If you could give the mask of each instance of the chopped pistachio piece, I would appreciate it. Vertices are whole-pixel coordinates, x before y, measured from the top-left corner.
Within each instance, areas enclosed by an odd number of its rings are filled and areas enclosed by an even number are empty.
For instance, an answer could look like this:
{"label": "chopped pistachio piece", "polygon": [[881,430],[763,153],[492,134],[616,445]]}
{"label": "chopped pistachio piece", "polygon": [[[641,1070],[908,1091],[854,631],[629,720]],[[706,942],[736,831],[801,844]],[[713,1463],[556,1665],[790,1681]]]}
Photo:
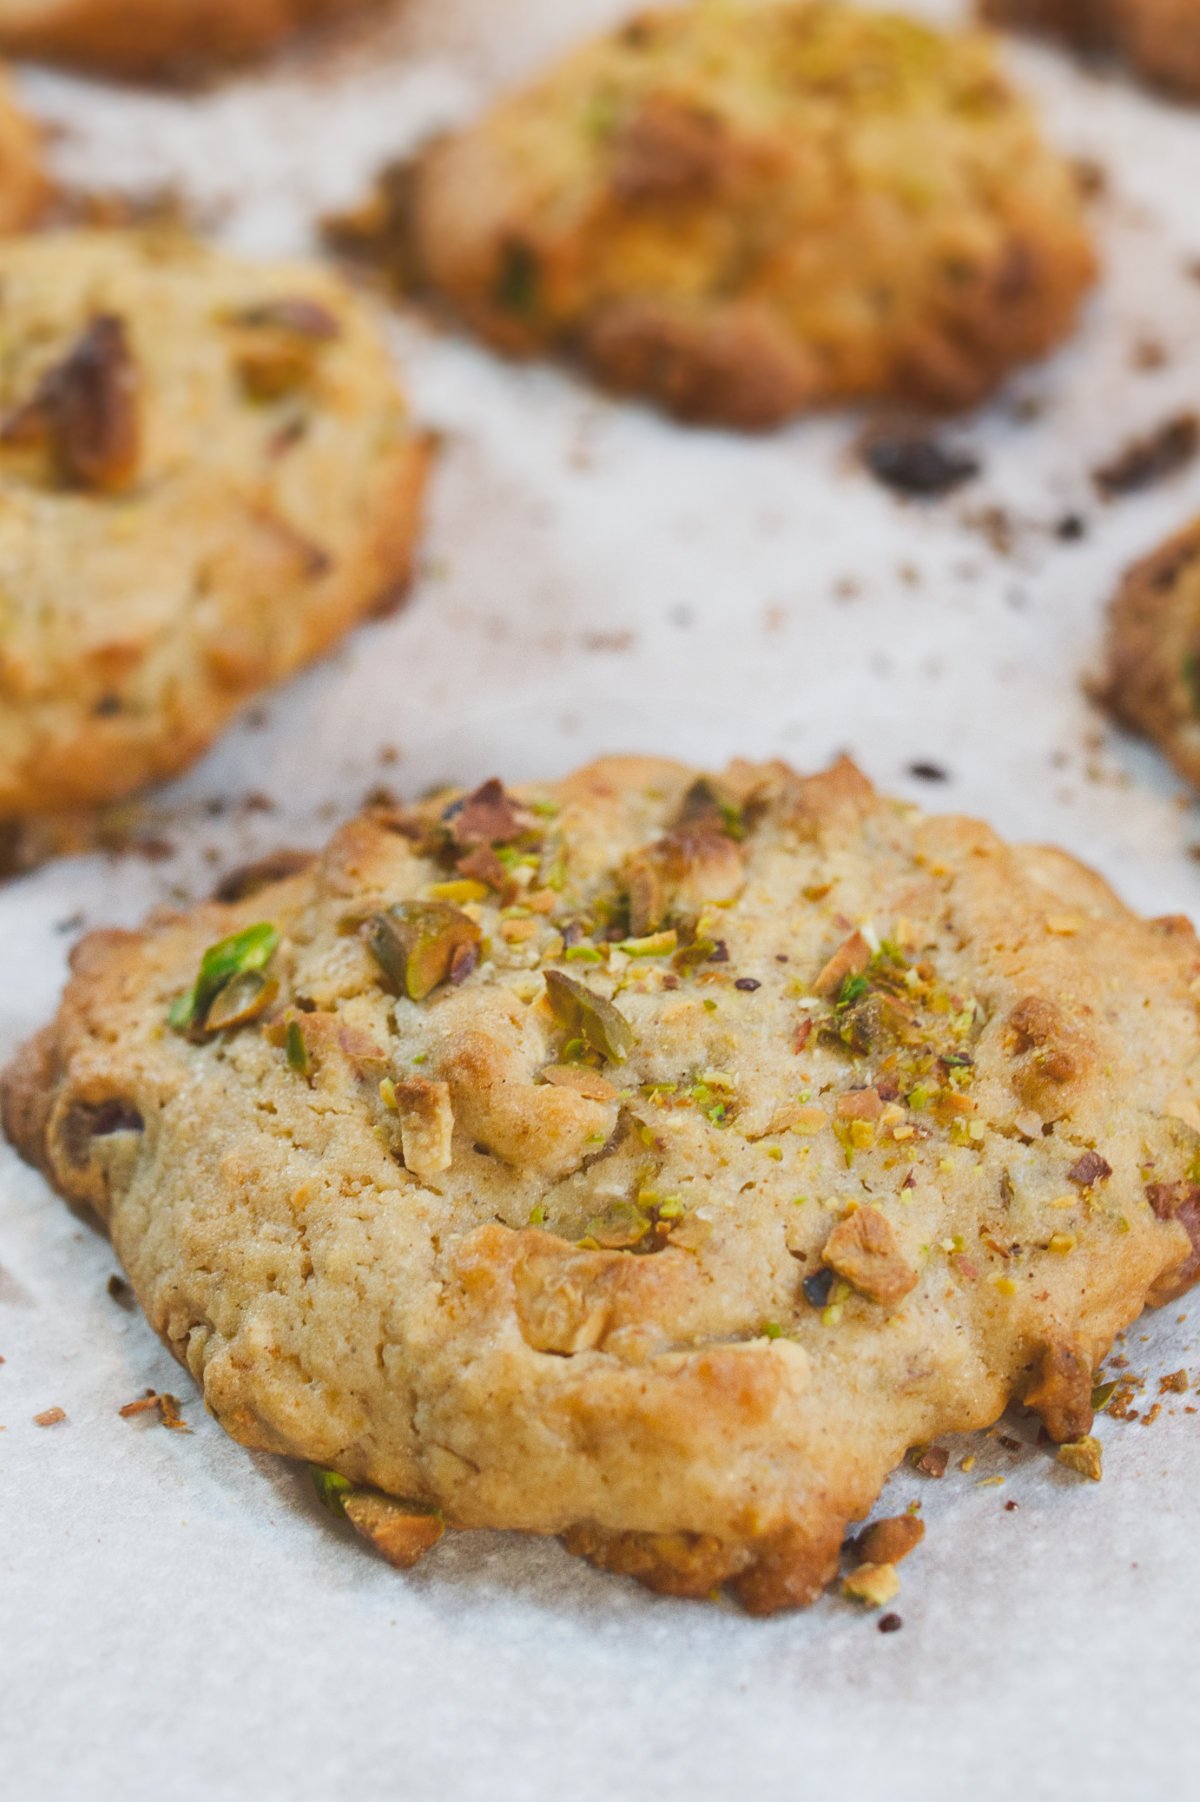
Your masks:
{"label": "chopped pistachio piece", "polygon": [[444,901],[405,901],[371,917],[366,926],[367,941],[374,958],[395,992],[417,1002],[424,999],[445,980],[462,980],[477,963],[482,936],[479,926],[458,908]]}
{"label": "chopped pistachio piece", "polygon": [[864,1562],[851,1571],[843,1581],[843,1593],[850,1599],[858,1601],[869,1607],[881,1607],[893,1600],[900,1590],[900,1582],[894,1566],[888,1563],[876,1564]]}
{"label": "chopped pistachio piece", "polygon": [[[221,1024],[235,1024],[261,1010],[261,1006],[252,1006],[250,1015],[236,1010],[231,1018],[228,1004],[217,1010],[218,1018],[213,1021],[214,1005],[223,991],[236,980],[261,973],[267,968],[279,943],[280,933],[271,923],[259,922],[210,946],[205,953],[193,988],[176,998],[168,1012],[169,1023],[176,1031],[201,1030],[218,1030]],[[242,999],[254,999],[242,990]]]}
{"label": "chopped pistachio piece", "polygon": [[588,1048],[608,1060],[619,1063],[625,1061],[634,1045],[634,1034],[627,1020],[613,1004],[581,983],[556,970],[548,970],[545,976],[547,999],[556,1018],[567,1031],[582,1038]]}
{"label": "chopped pistachio piece", "polygon": [[311,1072],[311,1061],[299,1021],[293,1020],[288,1023],[285,1044],[285,1052],[288,1065],[296,1073],[306,1076]]}
{"label": "chopped pistachio piece", "polygon": [[206,1032],[215,1032],[242,1025],[263,1012],[278,992],[278,985],[258,970],[247,970],[232,979],[215,996],[210,1006],[204,1023]]}
{"label": "chopped pistachio piece", "polygon": [[671,955],[678,947],[678,934],[673,928],[637,938],[627,938],[618,942],[617,949],[633,958],[653,958]]}
{"label": "chopped pistachio piece", "polygon": [[1057,1452],[1057,1461],[1092,1481],[1100,1481],[1102,1476],[1102,1446],[1094,1436],[1086,1436],[1078,1440],[1060,1445]]}
{"label": "chopped pistachio piece", "polygon": [[330,1469],[310,1463],[309,1472],[317,1497],[324,1506],[336,1515],[343,1515],[345,1498],[354,1490],[350,1480]]}
{"label": "chopped pistachio piece", "polygon": [[344,1499],[342,1511],[357,1531],[371,1542],[385,1559],[397,1569],[410,1569],[440,1540],[445,1530],[443,1517],[439,1511],[415,1503],[403,1501],[369,1490],[352,1490]]}

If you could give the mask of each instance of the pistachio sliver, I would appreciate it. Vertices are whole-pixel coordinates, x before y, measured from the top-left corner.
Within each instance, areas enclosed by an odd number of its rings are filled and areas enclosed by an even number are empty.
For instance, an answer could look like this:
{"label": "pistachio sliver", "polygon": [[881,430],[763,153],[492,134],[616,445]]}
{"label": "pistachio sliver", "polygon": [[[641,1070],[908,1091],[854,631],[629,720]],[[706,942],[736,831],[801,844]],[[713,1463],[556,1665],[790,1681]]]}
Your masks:
{"label": "pistachio sliver", "polygon": [[668,956],[675,952],[678,946],[678,933],[673,929],[668,929],[637,938],[627,938],[618,942],[616,948],[631,958],[654,958]]}
{"label": "pistachio sliver", "polygon": [[354,1491],[350,1480],[331,1469],[310,1464],[309,1473],[316,1493],[323,1506],[336,1515],[343,1515],[345,1498]]}
{"label": "pistachio sliver", "polygon": [[234,977],[219,991],[210,1004],[204,1023],[204,1031],[212,1033],[244,1024],[264,1011],[278,993],[278,984],[257,970],[247,970]]}
{"label": "pistachio sliver", "polygon": [[479,926],[458,908],[444,901],[406,901],[373,915],[366,925],[367,944],[393,991],[415,1001],[423,1000],[446,979],[462,981],[477,961],[482,938]]}
{"label": "pistachio sliver", "polygon": [[630,1201],[615,1202],[602,1214],[588,1220],[584,1228],[583,1243],[605,1250],[630,1250],[645,1239],[651,1229],[651,1218],[636,1204]]}
{"label": "pistachio sliver", "polygon": [[302,1030],[298,1021],[294,1019],[287,1024],[285,1040],[285,1054],[288,1065],[294,1072],[306,1076],[310,1074],[311,1062]]}
{"label": "pistachio sliver", "polygon": [[614,1004],[560,971],[548,970],[545,976],[547,1000],[556,1019],[568,1032],[583,1039],[586,1046],[604,1058],[617,1063],[624,1062],[632,1050],[635,1040],[631,1026]]}

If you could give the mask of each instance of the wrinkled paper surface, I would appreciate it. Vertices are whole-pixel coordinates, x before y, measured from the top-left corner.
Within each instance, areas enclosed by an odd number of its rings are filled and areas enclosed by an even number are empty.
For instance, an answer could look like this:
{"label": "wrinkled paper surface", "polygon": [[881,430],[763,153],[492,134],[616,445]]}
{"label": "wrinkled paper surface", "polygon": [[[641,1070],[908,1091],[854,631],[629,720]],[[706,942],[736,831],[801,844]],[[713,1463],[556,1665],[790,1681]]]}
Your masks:
{"label": "wrinkled paper surface", "polygon": [[[805,1614],[755,1623],[730,1608],[666,1602],[572,1560],[557,1546],[486,1533],[452,1538],[413,1575],[397,1575],[320,1512],[303,1472],[229,1443],[145,1325],[106,1293],[112,1253],[4,1148],[0,1153],[0,1693],[5,1793],[34,1802],[414,1797],[510,1802],[823,1798],[1118,1798],[1195,1793],[1200,1421],[1176,1395],[1153,1426],[1101,1418],[1106,1477],[1098,1487],[992,1439],[956,1446],[944,1481],[897,1475],[882,1510],[921,1498],[929,1536],[903,1570],[900,1633],[834,1596]],[[847,748],[880,784],[931,805],[986,815],[1007,835],[1059,842],[1099,866],[1139,908],[1197,913],[1200,821],[1156,756],[1108,734],[1080,693],[1117,572],[1200,506],[1200,466],[1142,496],[1100,507],[1089,471],[1200,394],[1200,112],[1175,109],[1035,48],[1011,54],[1064,146],[1112,172],[1097,214],[1109,270],[1076,343],[961,430],[984,464],[979,481],[936,505],[901,505],[855,464],[856,420],[829,416],[757,441],[681,429],[542,366],[519,369],[413,317],[390,324],[420,418],[446,435],[420,580],[406,613],[360,632],[325,666],[276,696],[148,809],[170,858],[75,858],[0,890],[0,1055],[52,1012],[68,948],[85,924],[131,923],[162,900],[206,892],[217,871],[281,843],[317,843],[380,780],[411,794],[438,780],[553,775],[604,749],[669,751],[713,767],[730,754],[781,755],[809,769]],[[304,250],[317,213],[352,201],[371,170],[623,8],[614,0],[411,0],[393,19],[356,26],[338,46],[188,99],[27,73],[28,100],[60,129],[52,154],[71,181],[133,189],[175,184],[243,251]],[[1153,1401],[1160,1372],[1200,1368],[1195,1303],[1132,1332],[1125,1351]],[[180,1394],[191,1437],[116,1412],[150,1385]],[[1082,542],[1061,542],[1054,525],[1071,512],[1088,520]],[[944,767],[940,785],[908,773],[920,761]],[[38,1429],[31,1417],[56,1405],[67,1423]]]}

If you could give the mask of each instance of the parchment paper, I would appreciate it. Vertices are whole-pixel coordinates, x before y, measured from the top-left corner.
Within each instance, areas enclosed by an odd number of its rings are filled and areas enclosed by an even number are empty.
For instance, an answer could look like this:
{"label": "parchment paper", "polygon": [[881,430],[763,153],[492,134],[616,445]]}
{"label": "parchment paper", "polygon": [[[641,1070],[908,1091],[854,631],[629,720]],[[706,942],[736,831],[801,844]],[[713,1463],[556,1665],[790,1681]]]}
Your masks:
{"label": "parchment paper", "polygon": [[[15,1802],[453,1797],[475,1802],[848,1798],[1115,1798],[1197,1794],[1200,1420],[1177,1395],[1153,1426],[1102,1419],[1107,1474],[1097,1487],[991,1439],[957,1447],[943,1482],[899,1474],[882,1506],[922,1499],[929,1537],[904,1570],[899,1633],[835,1597],[805,1614],[754,1623],[731,1609],[661,1601],[572,1561],[555,1544],[461,1535],[406,1579],[370,1555],[321,1514],[301,1472],[228,1443],[142,1321],[109,1298],[112,1253],[5,1149],[0,1152],[0,1786]],[[681,429],[546,368],[517,369],[411,317],[391,324],[419,415],[446,434],[421,578],[407,613],[361,632],[329,664],[272,699],[146,815],[172,856],[74,859],[0,890],[0,1055],[52,1011],[68,947],[84,925],[135,921],[158,900],[206,891],[217,870],[280,843],[316,843],[379,781],[411,793],[436,780],[555,774],[604,749],[660,749],[713,765],[731,753],[781,754],[809,768],[848,748],[878,782],[928,805],[983,814],[1009,835],[1057,841],[1096,864],[1142,909],[1197,912],[1200,819],[1154,755],[1111,737],[1080,694],[1107,595],[1124,564],[1200,507],[1200,466],[1136,499],[1100,506],[1088,472],[1200,391],[1200,111],[1177,110],[1037,49],[1013,48],[1011,62],[1043,100],[1057,139],[1111,171],[1097,214],[1109,272],[1075,344],[961,429],[985,466],[980,481],[937,505],[900,505],[855,465],[856,420],[834,415],[757,442]],[[623,8],[617,0],[411,0],[396,18],[197,98],[153,96],[30,71],[27,99],[61,130],[53,153],[64,176],[94,185],[178,185],[230,242],[255,253],[306,247],[316,212],[352,200],[370,170]],[[1200,1365],[1193,1305],[1133,1332],[1124,1351],[1154,1400],[1158,1373]],[[191,1437],[116,1414],[148,1385],[180,1393]],[[1079,543],[1054,535],[1072,512],[1088,522]],[[31,1417],[55,1405],[68,1422],[39,1429]],[[941,784],[911,775],[918,761],[944,767]]]}

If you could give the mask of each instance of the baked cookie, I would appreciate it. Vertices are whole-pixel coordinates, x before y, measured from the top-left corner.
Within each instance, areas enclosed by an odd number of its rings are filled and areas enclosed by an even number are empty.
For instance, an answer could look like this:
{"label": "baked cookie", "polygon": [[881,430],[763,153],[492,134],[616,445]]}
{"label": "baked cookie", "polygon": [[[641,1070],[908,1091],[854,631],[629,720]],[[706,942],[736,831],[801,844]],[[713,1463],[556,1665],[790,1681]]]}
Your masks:
{"label": "baked cookie", "polygon": [[25,230],[35,223],[47,205],[51,191],[44,165],[41,135],[37,127],[19,105],[7,75],[0,69],[0,235]]}
{"label": "baked cookie", "polygon": [[1059,37],[1084,52],[1117,57],[1154,84],[1181,95],[1200,96],[1200,13],[1194,0],[981,0],[981,12],[988,21]]}
{"label": "baked cookie", "polygon": [[1091,872],[1054,850],[1007,847],[984,826],[882,799],[848,762],[805,780],[782,765],[734,765],[715,781],[668,762],[612,759],[556,785],[507,793],[498,782],[406,812],[368,814],[345,827],[313,866],[271,884],[252,871],[238,899],[84,940],[58,1019],[18,1057],[2,1082],[7,1133],[69,1199],[101,1215],[152,1325],[190,1369],[216,1417],[243,1444],[317,1462],[325,1492],[394,1530],[389,1554],[405,1563],[446,1524],[561,1534],[571,1549],[662,1591],[703,1597],[724,1581],[757,1613],[812,1601],[834,1575],[847,1522],[867,1512],[889,1471],[913,1444],[994,1421],[1014,1394],[1039,1409],[1052,1436],[1076,1444],[1089,1432],[1093,1371],[1119,1329],[1190,1285],[1200,1265],[1200,945],[1184,919],[1139,920]]}
{"label": "baked cookie", "polygon": [[129,77],[191,77],[219,66],[241,62],[268,51],[302,29],[378,5],[382,0],[0,0],[0,53],[76,64]]}
{"label": "baked cookie", "polygon": [[1105,671],[1096,696],[1122,725],[1157,742],[1182,776],[1200,787],[1200,521],[1194,523],[1127,572],[1110,612]]}
{"label": "baked cookie", "polygon": [[0,374],[0,820],[94,806],[180,770],[200,753],[247,698],[296,670],[393,597],[408,576],[427,452],[410,428],[386,347],[361,303],[318,265],[252,265],[176,236],[74,232],[0,244],[0,321],[6,350]]}
{"label": "baked cookie", "polygon": [[1014,365],[1048,351],[1069,333],[1096,266],[1075,180],[999,72],[987,39],[944,35],[909,20],[816,0],[754,5],[707,0],[687,9],[649,13],[578,52],[529,90],[502,102],[476,127],[435,141],[414,164],[393,171],[341,235],[372,240],[406,281],[435,294],[495,347],[517,356],[564,352],[617,392],[644,395],[685,419],[761,429],[820,404],[881,397],[952,409],[979,402]]}

